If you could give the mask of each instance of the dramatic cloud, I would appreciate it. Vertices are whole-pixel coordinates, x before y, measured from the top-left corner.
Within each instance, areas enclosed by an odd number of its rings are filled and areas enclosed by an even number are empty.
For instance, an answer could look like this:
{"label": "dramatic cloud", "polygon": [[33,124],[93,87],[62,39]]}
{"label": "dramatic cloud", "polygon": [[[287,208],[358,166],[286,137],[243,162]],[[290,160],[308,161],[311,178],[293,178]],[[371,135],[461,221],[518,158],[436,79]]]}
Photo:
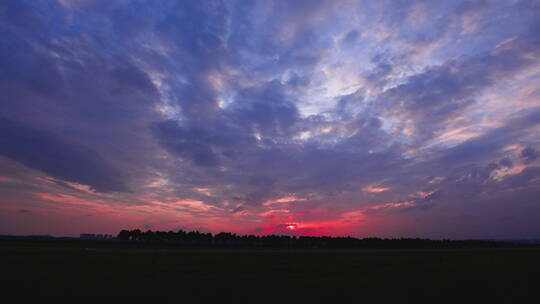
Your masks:
{"label": "dramatic cloud", "polygon": [[27,1],[11,0],[0,3],[0,104],[0,233],[41,234],[115,233],[121,229],[197,229],[201,231],[302,235],[407,236],[458,238],[537,237],[540,232],[540,206],[534,199],[540,196],[540,4],[536,0],[504,1],[219,1]]}
{"label": "dramatic cloud", "polygon": [[97,190],[106,192],[126,190],[121,176],[105,162],[101,156],[87,147],[66,143],[45,132],[31,128],[16,122],[0,118],[0,132],[3,136],[0,140],[0,153],[29,167],[37,169],[64,180],[92,186]]}

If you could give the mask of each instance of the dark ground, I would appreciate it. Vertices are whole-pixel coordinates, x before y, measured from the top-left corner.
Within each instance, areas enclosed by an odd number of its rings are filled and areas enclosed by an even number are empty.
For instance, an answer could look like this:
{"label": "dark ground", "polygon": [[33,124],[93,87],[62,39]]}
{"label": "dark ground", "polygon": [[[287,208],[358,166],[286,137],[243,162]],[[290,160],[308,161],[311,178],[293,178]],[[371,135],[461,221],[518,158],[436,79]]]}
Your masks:
{"label": "dark ground", "polygon": [[158,298],[165,297],[179,301],[185,299],[219,298],[227,303],[233,301],[275,300],[286,303],[311,299],[342,303],[337,298],[346,298],[356,302],[391,299],[403,301],[422,298],[435,302],[501,301],[510,303],[528,298],[536,299],[540,285],[540,249],[513,249],[391,250],[326,250],[308,249],[304,250],[196,249],[168,249],[92,248],[53,246],[48,247],[43,244],[0,243],[1,288],[8,293],[17,293],[22,296],[61,296],[70,299],[81,299],[87,296],[130,296]]}

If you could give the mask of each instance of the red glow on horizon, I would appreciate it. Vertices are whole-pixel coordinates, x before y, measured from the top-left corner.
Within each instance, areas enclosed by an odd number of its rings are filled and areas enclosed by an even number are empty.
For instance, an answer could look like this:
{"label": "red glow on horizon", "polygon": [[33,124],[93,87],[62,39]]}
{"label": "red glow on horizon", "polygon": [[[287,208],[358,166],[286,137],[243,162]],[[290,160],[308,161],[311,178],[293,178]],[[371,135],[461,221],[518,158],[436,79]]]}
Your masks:
{"label": "red glow on horizon", "polygon": [[257,235],[279,235],[281,234],[295,236],[344,236],[350,234],[347,223],[344,223],[340,221],[323,221],[319,222],[290,223],[275,223],[277,222],[263,224],[254,230],[249,231],[249,233],[254,233]]}
{"label": "red glow on horizon", "polygon": [[[112,208],[115,198],[97,193],[84,192],[82,188],[77,191],[29,192],[32,198],[41,200],[43,205],[58,212],[58,216],[78,217],[78,222],[70,228],[69,235],[76,235],[87,232],[93,232],[89,227],[96,223],[103,227],[102,221],[107,220],[110,231],[102,231],[113,234],[122,229],[131,229],[167,231],[181,229],[187,231],[195,230],[214,233],[229,232],[240,234],[271,235],[308,236],[340,236],[357,235],[361,225],[364,232],[369,230],[366,219],[365,210],[372,210],[367,208],[344,212],[337,212],[334,216],[329,209],[299,211],[280,204],[278,209],[256,210],[245,210],[241,213],[236,213],[231,217],[225,217],[225,209],[217,206],[207,204],[202,200],[188,198],[178,199],[174,197],[155,198],[150,195],[137,197],[138,204],[117,204]],[[379,204],[372,208],[383,210],[409,206],[407,202]],[[28,219],[37,217],[38,212],[26,211],[18,211],[32,209],[25,206],[16,208],[12,211],[24,214]]]}

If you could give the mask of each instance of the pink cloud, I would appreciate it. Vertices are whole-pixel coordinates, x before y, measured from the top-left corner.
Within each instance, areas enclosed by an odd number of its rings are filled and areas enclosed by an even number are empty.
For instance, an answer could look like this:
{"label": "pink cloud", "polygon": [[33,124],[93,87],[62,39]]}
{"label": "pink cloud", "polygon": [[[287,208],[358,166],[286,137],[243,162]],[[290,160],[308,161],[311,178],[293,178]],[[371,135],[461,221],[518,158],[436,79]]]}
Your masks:
{"label": "pink cloud", "polygon": [[363,191],[374,193],[377,193],[387,191],[391,189],[392,188],[386,187],[382,187],[368,186],[363,188]]}

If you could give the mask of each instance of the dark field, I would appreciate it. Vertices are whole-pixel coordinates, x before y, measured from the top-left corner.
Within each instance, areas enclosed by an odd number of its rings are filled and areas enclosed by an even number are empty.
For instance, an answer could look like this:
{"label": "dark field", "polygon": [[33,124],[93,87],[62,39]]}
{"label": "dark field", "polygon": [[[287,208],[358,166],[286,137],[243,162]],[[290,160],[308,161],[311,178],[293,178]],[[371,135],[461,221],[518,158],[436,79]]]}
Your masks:
{"label": "dark field", "polygon": [[175,299],[218,297],[224,300],[276,299],[289,302],[293,299],[330,299],[338,297],[347,297],[358,302],[367,299],[393,299],[400,300],[424,298],[436,302],[478,300],[482,302],[493,299],[509,302],[537,295],[540,270],[540,249],[386,250],[299,250],[195,249],[177,250],[108,248],[74,248],[18,246],[2,244],[0,248],[1,286],[4,291],[35,296],[61,296],[70,298],[107,295],[165,297]]}

